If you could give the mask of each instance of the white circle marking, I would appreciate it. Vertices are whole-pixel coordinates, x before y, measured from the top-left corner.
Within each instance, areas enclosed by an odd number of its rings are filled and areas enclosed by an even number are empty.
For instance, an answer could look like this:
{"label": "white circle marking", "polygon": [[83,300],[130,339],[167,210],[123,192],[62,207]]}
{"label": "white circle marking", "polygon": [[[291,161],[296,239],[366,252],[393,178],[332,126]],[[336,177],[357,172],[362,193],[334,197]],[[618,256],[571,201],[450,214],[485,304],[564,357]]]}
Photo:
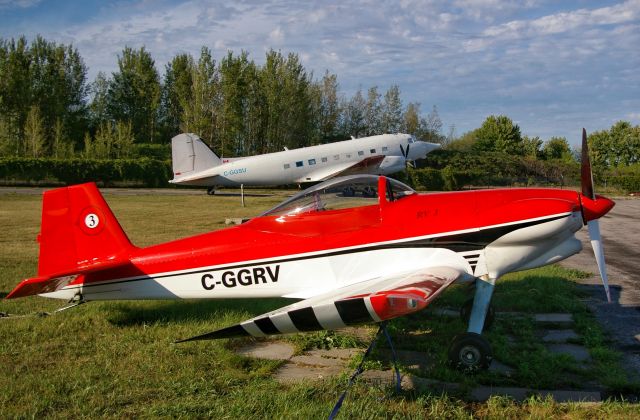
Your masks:
{"label": "white circle marking", "polygon": [[100,221],[98,216],[93,213],[91,213],[86,216],[84,220],[85,224],[88,228],[92,229],[96,228],[99,224]]}

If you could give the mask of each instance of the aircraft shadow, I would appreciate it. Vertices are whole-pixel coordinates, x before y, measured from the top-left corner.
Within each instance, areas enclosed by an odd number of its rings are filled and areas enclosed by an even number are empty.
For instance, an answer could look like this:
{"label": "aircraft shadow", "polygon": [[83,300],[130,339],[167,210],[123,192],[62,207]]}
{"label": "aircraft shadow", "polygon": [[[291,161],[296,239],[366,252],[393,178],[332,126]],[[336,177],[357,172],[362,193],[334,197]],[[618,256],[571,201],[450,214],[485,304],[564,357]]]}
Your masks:
{"label": "aircraft shadow", "polygon": [[277,309],[293,302],[292,300],[279,298],[271,299],[236,299],[214,300],[158,301],[132,302],[114,302],[102,309],[109,313],[108,320],[112,325],[123,327],[140,325],[158,322],[168,322],[181,323],[195,321],[208,320],[214,318],[221,318],[233,312],[247,314],[252,317]]}

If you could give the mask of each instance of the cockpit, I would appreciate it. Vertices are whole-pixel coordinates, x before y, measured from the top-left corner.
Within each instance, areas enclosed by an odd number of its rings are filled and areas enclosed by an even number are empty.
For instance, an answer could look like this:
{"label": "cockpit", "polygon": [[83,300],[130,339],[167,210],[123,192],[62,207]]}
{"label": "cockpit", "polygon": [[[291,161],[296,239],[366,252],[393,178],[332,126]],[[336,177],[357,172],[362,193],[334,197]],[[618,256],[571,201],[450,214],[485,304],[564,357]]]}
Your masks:
{"label": "cockpit", "polygon": [[[311,187],[297,194],[260,216],[289,216],[315,212],[353,208],[379,204],[380,199],[378,189],[379,177],[374,175],[354,175],[344,177],[334,178]],[[416,193],[412,188],[394,179],[386,178],[386,200],[392,202]]]}

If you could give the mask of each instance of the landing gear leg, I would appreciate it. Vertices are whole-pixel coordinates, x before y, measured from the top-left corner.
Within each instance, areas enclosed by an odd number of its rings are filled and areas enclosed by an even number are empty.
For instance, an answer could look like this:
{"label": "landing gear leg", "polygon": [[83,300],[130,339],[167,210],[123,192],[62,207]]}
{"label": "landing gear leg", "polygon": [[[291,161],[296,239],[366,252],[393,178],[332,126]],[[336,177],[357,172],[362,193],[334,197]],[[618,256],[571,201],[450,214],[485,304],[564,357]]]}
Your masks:
{"label": "landing gear leg", "polygon": [[492,321],[493,316],[492,312],[489,320],[487,314],[490,310],[490,304],[495,284],[495,279],[485,278],[480,278],[476,280],[476,291],[472,306],[469,315],[469,322],[467,332],[456,335],[450,345],[448,354],[450,363],[455,367],[464,371],[470,372],[488,368],[492,359],[492,352],[488,341],[481,336],[485,324],[485,320]]}
{"label": "landing gear leg", "polygon": [[210,195],[215,195],[215,187],[212,186],[207,188],[207,194]]}

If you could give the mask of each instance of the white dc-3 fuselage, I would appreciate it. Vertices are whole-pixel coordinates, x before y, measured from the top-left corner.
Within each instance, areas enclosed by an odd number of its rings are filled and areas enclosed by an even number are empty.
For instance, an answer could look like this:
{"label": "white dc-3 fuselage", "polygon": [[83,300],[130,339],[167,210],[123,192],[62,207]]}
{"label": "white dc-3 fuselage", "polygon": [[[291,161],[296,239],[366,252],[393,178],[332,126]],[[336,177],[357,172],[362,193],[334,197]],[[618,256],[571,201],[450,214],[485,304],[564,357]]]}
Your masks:
{"label": "white dc-3 fuselage", "polygon": [[440,145],[416,140],[413,136],[406,134],[387,134],[360,138],[338,142],[241,158],[221,159],[195,134],[180,134],[172,139],[172,153],[174,178],[170,182],[183,185],[210,186],[251,186],[297,184],[319,182],[339,175],[360,174],[386,175],[404,170],[408,162],[423,158]]}

